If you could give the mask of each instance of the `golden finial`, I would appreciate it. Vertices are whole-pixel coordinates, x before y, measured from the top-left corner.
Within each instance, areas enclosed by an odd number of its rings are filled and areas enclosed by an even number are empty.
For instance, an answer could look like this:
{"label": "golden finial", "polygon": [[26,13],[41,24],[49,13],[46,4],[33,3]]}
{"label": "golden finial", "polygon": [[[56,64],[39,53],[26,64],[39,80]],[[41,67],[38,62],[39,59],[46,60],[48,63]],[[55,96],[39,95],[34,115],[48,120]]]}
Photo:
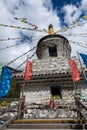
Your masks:
{"label": "golden finial", "polygon": [[55,34],[54,29],[52,24],[51,23],[48,27],[48,31],[50,35],[54,35]]}

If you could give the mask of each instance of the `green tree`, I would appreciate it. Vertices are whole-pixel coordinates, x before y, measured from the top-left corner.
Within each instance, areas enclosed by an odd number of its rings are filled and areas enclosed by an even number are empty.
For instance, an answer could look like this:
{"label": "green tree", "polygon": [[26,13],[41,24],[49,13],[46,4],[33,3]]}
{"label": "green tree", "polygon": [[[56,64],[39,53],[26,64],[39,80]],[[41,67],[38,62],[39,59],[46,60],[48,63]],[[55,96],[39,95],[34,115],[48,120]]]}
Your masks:
{"label": "green tree", "polygon": [[10,98],[19,98],[20,96],[20,85],[16,80],[12,79],[11,85],[11,89],[8,94],[7,97]]}

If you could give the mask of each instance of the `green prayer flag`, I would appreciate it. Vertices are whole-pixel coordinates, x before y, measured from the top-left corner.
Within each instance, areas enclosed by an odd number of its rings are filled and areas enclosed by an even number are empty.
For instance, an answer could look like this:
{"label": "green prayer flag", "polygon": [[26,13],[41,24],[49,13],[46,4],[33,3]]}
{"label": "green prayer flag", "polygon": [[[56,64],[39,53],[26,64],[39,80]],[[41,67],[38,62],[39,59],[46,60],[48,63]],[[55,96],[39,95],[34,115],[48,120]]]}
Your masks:
{"label": "green prayer flag", "polygon": [[1,76],[2,70],[3,64],[1,62],[0,64],[0,74]]}

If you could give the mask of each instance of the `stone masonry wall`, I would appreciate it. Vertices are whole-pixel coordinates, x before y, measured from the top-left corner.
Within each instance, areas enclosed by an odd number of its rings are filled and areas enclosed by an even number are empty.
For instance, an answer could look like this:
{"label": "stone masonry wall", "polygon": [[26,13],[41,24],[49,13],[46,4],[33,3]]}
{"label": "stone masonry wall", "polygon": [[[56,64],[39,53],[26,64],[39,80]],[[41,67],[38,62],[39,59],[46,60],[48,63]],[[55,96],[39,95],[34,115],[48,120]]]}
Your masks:
{"label": "stone masonry wall", "polygon": [[[71,69],[68,63],[69,61],[69,60],[63,57],[59,58],[58,57],[56,58],[50,58],[39,60],[35,60],[33,63],[33,73],[36,74],[44,74],[51,73],[49,74],[54,73],[61,73],[66,72],[64,73],[69,72],[71,72]],[[80,67],[79,61],[75,59],[76,62],[78,66],[79,69]]]}
{"label": "stone masonry wall", "polygon": [[[49,109],[51,108],[49,106],[51,97],[50,88],[49,86],[39,86],[35,87],[36,86],[32,87],[26,87],[24,90],[24,95],[26,95],[26,101],[27,109],[28,113],[24,115],[24,118],[40,118],[38,119],[43,118],[59,118],[63,117],[68,118],[76,118],[77,116],[77,114],[75,110],[74,112],[75,108],[76,108],[74,99],[75,89],[70,88],[66,89],[67,88],[63,89],[62,90],[62,97],[61,99],[57,99],[53,100],[55,101],[55,108],[53,109]],[[87,92],[85,88],[86,86],[83,84],[79,84],[81,85],[77,86],[78,88],[77,90],[81,89],[82,94],[86,96],[87,96]],[[49,108],[44,107],[47,106],[49,107]]]}
{"label": "stone masonry wall", "polygon": [[[30,87],[25,87],[24,91],[24,95],[26,95],[26,104],[29,105],[34,103],[37,104],[42,104],[49,105],[49,104],[51,97],[50,86],[34,86]],[[74,100],[74,97],[73,96],[75,92],[73,89],[62,89],[61,94],[62,92],[62,98],[60,99],[55,99],[55,103],[60,105],[64,104],[62,105],[67,105],[65,104],[69,105],[66,103],[71,103],[71,105]]]}
{"label": "stone masonry wall", "polygon": [[69,58],[71,53],[71,48],[68,42],[63,39],[55,38],[49,38],[51,39],[47,39],[41,42],[37,47],[37,55],[38,59],[45,59],[51,56],[49,54],[49,49],[47,48],[55,46],[57,47],[57,56],[58,58],[62,57]]}
{"label": "stone masonry wall", "polygon": [[[48,86],[44,85],[46,86],[43,85],[43,86],[38,85],[40,86],[35,85],[37,86],[26,86],[24,89],[24,94],[26,97],[26,104],[27,104],[29,105],[34,103],[39,104],[49,104],[51,97],[51,95],[50,86],[46,85]],[[55,99],[56,104],[60,104],[60,105],[64,104],[62,105],[67,105],[69,102],[69,104],[73,104],[74,100],[75,89],[73,88],[63,88],[63,86],[61,92],[62,98],[60,99]],[[77,92],[81,92],[82,96],[87,96],[87,89],[85,83],[79,84],[81,83],[77,84],[76,85]]]}
{"label": "stone masonry wall", "polygon": [[44,87],[46,86],[41,87],[42,86],[38,87],[32,87],[31,89],[27,88],[26,89],[25,93],[24,93],[26,96],[26,101],[27,109],[28,113],[24,115],[24,118],[34,119],[38,119],[42,118],[41,119],[45,118],[49,119],[50,118],[54,119],[63,117],[67,118],[71,118],[71,117],[73,118],[77,116],[76,112],[74,111],[72,111],[76,108],[73,94],[74,94],[75,91],[70,89],[69,90],[65,89],[62,89],[62,98],[60,99],[56,99],[54,100],[55,104],[55,108],[54,109],[50,109],[50,100],[51,98],[50,87]]}

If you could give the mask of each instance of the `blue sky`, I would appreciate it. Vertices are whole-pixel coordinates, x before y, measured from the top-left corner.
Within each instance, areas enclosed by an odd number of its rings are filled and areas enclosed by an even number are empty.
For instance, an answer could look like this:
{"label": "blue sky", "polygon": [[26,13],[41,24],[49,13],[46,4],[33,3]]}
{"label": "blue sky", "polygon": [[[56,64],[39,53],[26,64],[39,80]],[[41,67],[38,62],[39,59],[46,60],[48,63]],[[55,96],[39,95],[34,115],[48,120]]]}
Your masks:
{"label": "blue sky", "polygon": [[[48,30],[48,27],[50,23],[52,23],[55,31],[61,30],[62,28],[69,27],[77,20],[81,20],[82,23],[79,23],[83,26],[72,27],[72,29],[68,29],[68,30],[63,32],[59,32],[59,34],[61,34],[66,37],[69,41],[72,48],[72,56],[76,55],[76,51],[78,51],[82,53],[87,53],[87,47],[86,49],[87,43],[86,44],[87,39],[86,36],[82,36],[83,34],[87,32],[87,25],[86,21],[87,19],[83,19],[83,16],[87,15],[87,0],[10,0],[0,0],[0,10],[1,8],[0,15],[0,24],[3,24],[17,26],[29,28],[33,28],[27,24],[25,24],[20,21],[15,19],[15,17],[20,18],[27,18],[27,21],[30,23],[34,24],[39,27],[37,28],[42,30],[44,29]],[[4,65],[26,52],[30,49],[37,45],[39,39],[46,35],[48,35],[48,33],[33,31],[26,30],[0,26],[0,39],[15,38],[20,38],[20,40],[11,40],[0,42],[0,49],[8,46],[15,45],[21,43],[21,44],[2,51],[1,50],[0,56],[0,60]],[[27,59],[27,55],[25,55],[23,56],[14,62],[9,65],[12,67],[13,67],[17,68],[23,61]],[[29,57],[30,56],[36,51],[34,49],[32,52],[28,53]],[[72,40],[76,42],[77,42],[77,44],[73,44]],[[35,55],[34,59],[38,58]],[[78,45],[82,44],[84,47]]]}
{"label": "blue sky", "polygon": [[[61,21],[62,26],[63,25],[67,25],[65,21],[64,23],[65,10],[64,12],[63,8],[68,5],[72,5],[78,8],[80,8],[81,4],[81,0],[51,0],[52,2],[53,11],[54,10],[58,11],[57,12],[58,17],[60,17]],[[84,14],[84,12],[82,12],[81,15],[82,17]],[[75,12],[73,12],[72,15],[73,16]]]}
{"label": "blue sky", "polygon": [[64,6],[68,4],[71,5],[71,4],[77,6],[75,7],[80,7],[81,5],[81,1],[83,0],[51,0],[52,2],[52,4],[53,8],[58,10],[58,11],[62,9]]}

